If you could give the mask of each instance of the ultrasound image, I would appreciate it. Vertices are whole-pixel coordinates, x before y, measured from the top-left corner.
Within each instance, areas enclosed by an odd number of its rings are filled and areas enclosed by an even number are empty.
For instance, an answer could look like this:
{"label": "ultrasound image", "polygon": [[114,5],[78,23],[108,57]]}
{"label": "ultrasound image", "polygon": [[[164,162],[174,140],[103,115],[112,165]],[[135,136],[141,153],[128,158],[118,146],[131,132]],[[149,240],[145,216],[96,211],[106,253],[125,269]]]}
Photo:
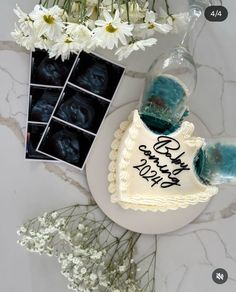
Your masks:
{"label": "ultrasound image", "polygon": [[77,126],[87,129],[91,128],[93,122],[95,118],[95,111],[94,106],[89,99],[85,99],[78,93],[77,93],[68,100],[61,104],[57,113],[57,116],[62,119]]}
{"label": "ultrasound image", "polygon": [[70,86],[67,86],[65,90],[65,95],[59,103],[56,110],[54,115],[59,118],[71,124],[95,133],[96,133],[105,115],[107,109],[109,105],[109,103],[92,95]]}
{"label": "ultrasound image", "polygon": [[69,74],[74,62],[75,58],[75,56],[73,56],[68,60],[64,62],[60,59],[55,60],[55,59],[49,57],[47,53],[43,51],[38,51],[37,49],[37,51],[33,53],[32,58],[33,56],[33,66],[32,70],[31,83],[46,85],[60,86],[64,86],[64,84]]}
{"label": "ultrasound image", "polygon": [[47,157],[47,156],[36,151],[36,149],[43,133],[45,129],[45,126],[41,125],[28,124],[27,139],[27,143],[26,148],[27,146],[26,153],[26,159],[37,159],[50,160],[54,160],[54,159]]}
{"label": "ultrasound image", "polygon": [[72,74],[70,78],[70,82],[80,87],[105,98],[111,100],[118,85],[124,71],[124,68],[123,68],[103,59],[92,54],[88,54],[82,51],[79,56],[79,61],[73,70]]}
{"label": "ultrasound image", "polygon": [[47,123],[49,120],[55,106],[60,95],[61,91],[59,90],[47,89],[35,88],[31,88],[31,93],[32,97],[29,116],[30,120],[33,121],[43,122]]}
{"label": "ultrasound image", "polygon": [[40,64],[37,69],[36,74],[36,78],[39,84],[45,84],[57,86],[62,86],[65,81],[66,78],[69,73],[69,69],[65,66],[61,64],[58,64],[58,61],[45,57]]}
{"label": "ultrasound image", "polygon": [[80,168],[82,167],[90,149],[94,139],[94,136],[83,132],[80,130],[68,125],[64,124],[61,122],[52,118],[49,125],[48,129],[40,145],[39,146],[39,150],[54,157],[64,161]]}
{"label": "ultrasound image", "polygon": [[77,83],[79,86],[92,92],[99,95],[103,95],[106,92],[108,84],[108,72],[107,68],[105,64],[100,63],[96,62],[98,63],[93,64],[85,70],[84,74],[80,75],[77,79]]}
{"label": "ultrasound image", "polygon": [[74,134],[65,129],[61,129],[63,130],[57,132],[53,135],[50,137],[49,142],[51,149],[55,156],[70,163],[74,164],[78,164],[80,159],[80,144],[77,136]]}

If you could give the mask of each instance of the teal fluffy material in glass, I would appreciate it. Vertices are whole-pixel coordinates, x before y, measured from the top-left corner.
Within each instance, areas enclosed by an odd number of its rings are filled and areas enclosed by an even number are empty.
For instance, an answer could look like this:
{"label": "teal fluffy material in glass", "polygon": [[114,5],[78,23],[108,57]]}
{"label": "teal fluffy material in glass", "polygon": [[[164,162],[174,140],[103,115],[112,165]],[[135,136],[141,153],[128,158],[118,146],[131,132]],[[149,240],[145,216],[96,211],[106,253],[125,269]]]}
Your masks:
{"label": "teal fluffy material in glass", "polygon": [[146,116],[148,115],[143,115],[141,114],[140,116],[143,121],[147,126],[151,130],[155,133],[161,133],[165,135],[167,135],[174,132],[175,131],[180,127],[185,117],[189,116],[189,112],[190,111],[186,110],[183,115],[179,121],[179,122],[174,125],[173,125],[170,123],[169,123],[157,118]]}
{"label": "teal fluffy material in glass", "polygon": [[215,144],[208,144],[200,151],[198,155],[198,159],[196,159],[196,171],[202,181],[208,184],[216,184],[225,183],[236,182],[236,145],[228,144],[217,143]]}
{"label": "teal fluffy material in glass", "polygon": [[145,95],[140,111],[140,115],[142,119],[149,128],[156,132],[163,132],[168,130],[177,128],[185,110],[186,97],[186,93],[184,89],[181,84],[174,79],[168,76],[164,75],[160,75],[153,80]]}

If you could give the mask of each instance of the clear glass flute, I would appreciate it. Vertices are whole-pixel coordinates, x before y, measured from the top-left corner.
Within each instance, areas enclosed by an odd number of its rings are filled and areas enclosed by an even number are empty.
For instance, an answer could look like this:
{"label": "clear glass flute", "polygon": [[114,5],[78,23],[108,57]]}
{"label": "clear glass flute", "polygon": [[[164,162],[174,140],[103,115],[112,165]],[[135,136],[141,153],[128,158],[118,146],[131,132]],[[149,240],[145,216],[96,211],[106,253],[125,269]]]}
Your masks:
{"label": "clear glass flute", "polygon": [[[196,164],[196,171],[201,180],[207,184],[213,185],[226,184],[224,183],[236,184],[236,138],[224,138],[219,138],[207,139],[206,143],[199,152],[197,157],[195,158]],[[189,0],[190,5],[196,5],[196,3],[201,5],[205,8],[210,5],[222,5],[222,0]]]}
{"label": "clear glass flute", "polygon": [[139,112],[142,119],[149,128],[155,132],[163,133],[170,132],[177,128],[188,110],[188,101],[189,97],[193,92],[196,86],[197,78],[197,70],[192,56],[189,51],[189,42],[193,30],[196,24],[203,13],[203,8],[198,5],[191,5],[189,12],[189,24],[188,29],[181,43],[176,47],[170,50],[162,55],[154,61],[149,70],[146,77],[146,84],[143,96],[140,101],[139,108]]}

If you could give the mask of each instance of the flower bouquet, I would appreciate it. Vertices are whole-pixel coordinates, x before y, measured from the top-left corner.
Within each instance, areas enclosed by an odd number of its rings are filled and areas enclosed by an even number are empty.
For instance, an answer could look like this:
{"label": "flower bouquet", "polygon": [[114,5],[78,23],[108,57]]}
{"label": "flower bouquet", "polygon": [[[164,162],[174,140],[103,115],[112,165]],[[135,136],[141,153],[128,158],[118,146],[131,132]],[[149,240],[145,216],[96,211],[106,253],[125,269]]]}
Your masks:
{"label": "flower bouquet", "polygon": [[[20,237],[18,243],[29,251],[38,254],[56,257],[61,267],[61,273],[68,279],[68,288],[77,292],[88,292],[92,291],[103,292],[126,292],[149,291],[155,291],[156,277],[157,236],[150,237],[150,241],[146,240],[145,236],[119,227],[101,212],[97,205],[93,204],[84,205],[79,204],[54,211],[45,213],[41,216],[35,218],[22,225],[17,232]],[[140,241],[145,243],[149,246],[139,257],[137,251]]]}
{"label": "flower bouquet", "polygon": [[14,10],[18,18],[18,24],[15,24],[15,29],[12,35],[18,44],[24,47],[28,50],[34,51],[36,48],[48,51],[50,57],[60,57],[64,60],[69,58],[71,53],[76,53],[82,50],[91,51],[98,47],[111,50],[116,48],[115,54],[117,55],[119,60],[128,57],[132,52],[152,46],[157,43],[158,34],[165,34],[171,32],[177,32],[188,23],[188,13],[171,14],[167,0],[165,0],[166,6],[166,11],[155,4],[155,0],[151,3],[138,0],[46,0],[39,2],[29,14],[23,12],[18,5]]}

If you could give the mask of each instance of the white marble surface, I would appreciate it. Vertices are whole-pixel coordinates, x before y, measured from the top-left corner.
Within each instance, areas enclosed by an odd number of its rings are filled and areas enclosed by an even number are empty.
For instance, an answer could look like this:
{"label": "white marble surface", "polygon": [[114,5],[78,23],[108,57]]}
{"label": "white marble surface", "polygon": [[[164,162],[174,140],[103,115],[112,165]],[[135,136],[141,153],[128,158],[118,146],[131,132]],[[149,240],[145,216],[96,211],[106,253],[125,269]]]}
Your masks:
{"label": "white marble surface", "polygon": [[[1,3],[0,32],[0,134],[1,141],[0,152],[0,171],[1,175],[0,186],[1,201],[0,210],[0,228],[1,232],[0,251],[1,264],[0,269],[0,291],[9,292],[17,291],[32,292],[66,292],[66,282],[59,272],[59,267],[55,260],[30,254],[16,244],[16,230],[18,226],[29,218],[37,216],[45,211],[88,200],[91,196],[86,181],[85,175],[61,164],[56,164],[24,161],[24,141],[27,103],[27,90],[29,54],[13,43],[9,34],[13,26],[14,17],[12,11],[16,1],[8,0]],[[236,291],[236,235],[235,231],[236,217],[236,186],[225,186],[220,188],[219,194],[215,196],[204,213],[191,224],[180,230],[157,238],[158,249],[157,272],[157,292],[231,292]],[[194,50],[194,55],[198,68],[199,78],[196,92],[191,101],[191,109],[207,127],[211,136],[236,136],[236,117],[235,113],[236,101],[236,63],[235,58],[236,36],[235,32],[236,20],[236,1],[224,0],[224,5],[229,9],[229,17],[224,23],[206,23],[201,32]],[[145,72],[154,58],[167,47],[172,45],[176,42],[177,36],[170,40],[166,38],[160,38],[160,45],[148,51],[145,55],[138,53],[125,62],[129,70]],[[113,105],[112,110],[127,102],[138,98],[143,86],[143,80],[134,76],[130,71],[123,81]],[[217,285],[212,281],[211,276],[212,271],[219,267],[225,268],[229,274],[229,279],[224,285]],[[25,9],[31,9],[35,1],[21,0],[17,3]]]}

